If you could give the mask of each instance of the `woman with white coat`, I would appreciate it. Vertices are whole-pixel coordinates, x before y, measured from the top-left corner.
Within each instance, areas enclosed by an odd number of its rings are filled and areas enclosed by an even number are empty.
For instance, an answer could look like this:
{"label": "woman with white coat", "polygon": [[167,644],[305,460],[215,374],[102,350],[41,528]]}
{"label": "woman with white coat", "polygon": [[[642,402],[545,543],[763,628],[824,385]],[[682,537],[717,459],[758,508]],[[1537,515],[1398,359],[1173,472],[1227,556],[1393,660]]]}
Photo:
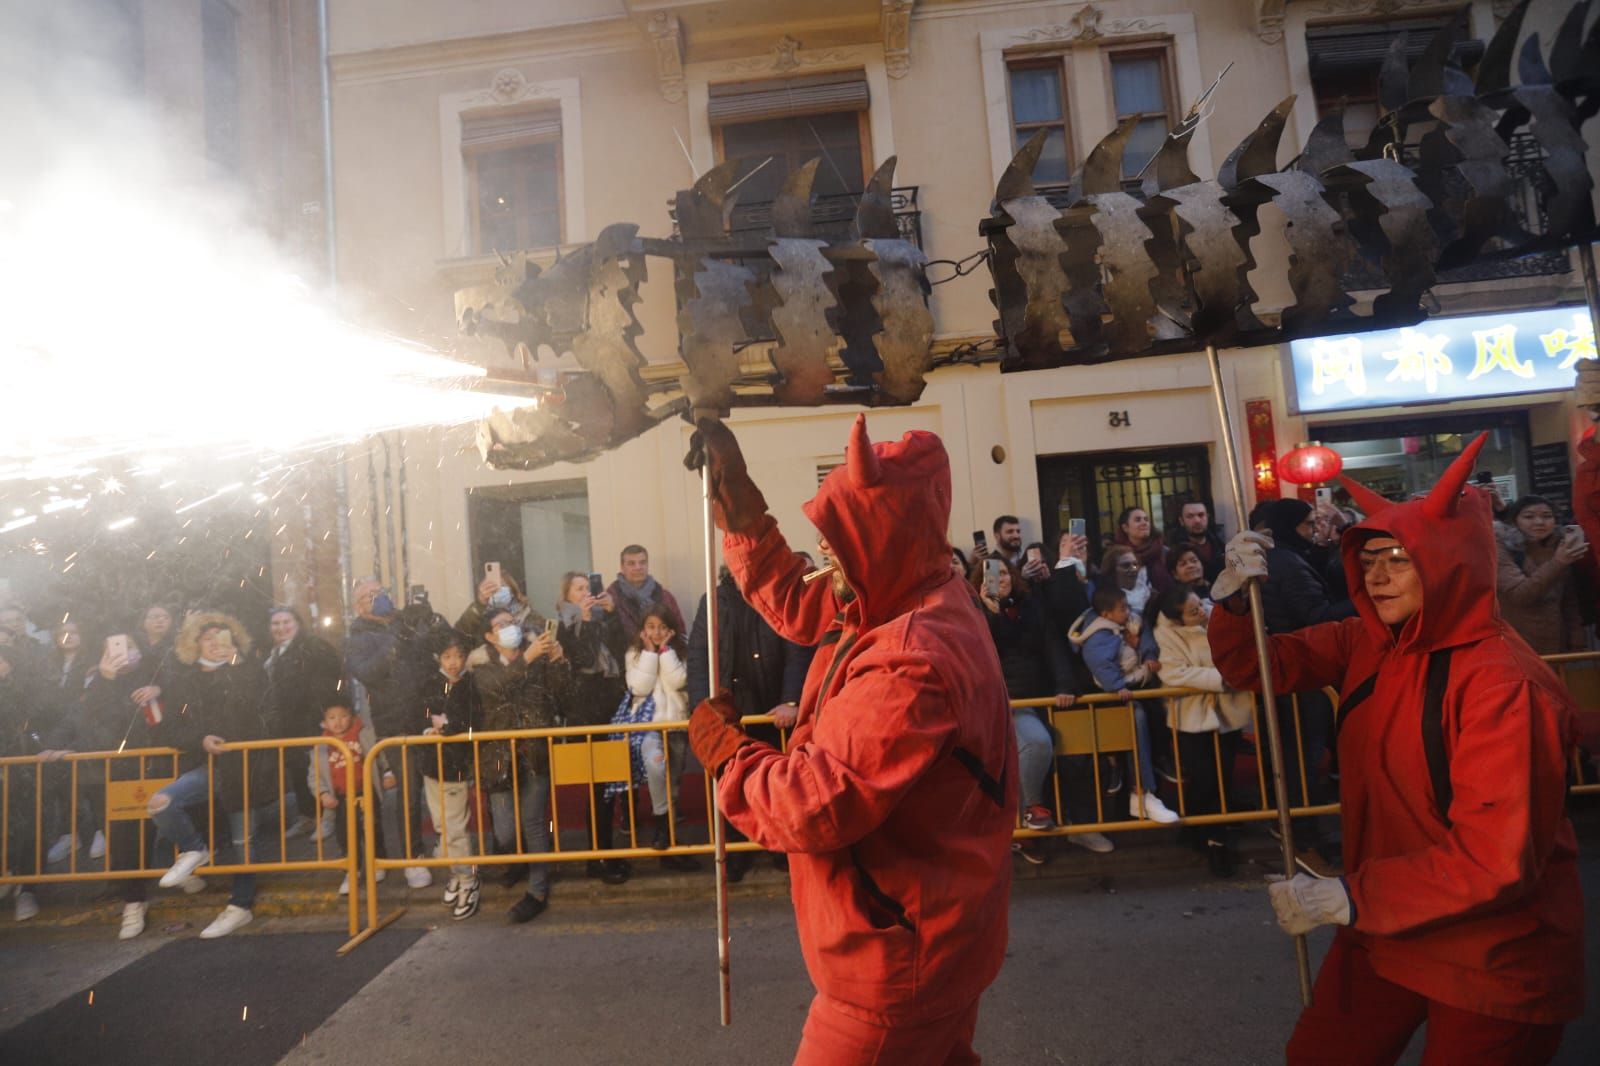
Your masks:
{"label": "woman with white coat", "polygon": [[[1228,688],[1212,659],[1206,628],[1209,617],[1198,594],[1188,585],[1178,584],[1167,589],[1159,598],[1155,633],[1160,659],[1160,679],[1164,686],[1198,689],[1195,694],[1167,698],[1168,722],[1177,740],[1185,803],[1183,812],[1187,817],[1221,812],[1221,800],[1232,777],[1243,726],[1251,720],[1253,695]],[[1185,828],[1185,835],[1192,845],[1206,853],[1213,872],[1222,877],[1231,876],[1233,861],[1227,826]]]}
{"label": "woman with white coat", "polygon": [[[688,718],[686,648],[682,637],[671,628],[664,612],[653,610],[646,613],[639,633],[634,637],[625,655],[625,676],[629,691],[628,703],[619,713],[618,720],[637,722],[685,722]],[[651,847],[662,851],[675,844],[673,827],[669,822],[669,794],[671,821],[681,825],[683,816],[678,803],[681,779],[687,755],[687,732],[679,730],[669,732],[649,731],[632,734],[637,759],[642,762],[655,818]],[[663,855],[662,866],[676,870],[698,870],[701,864],[691,856]]]}

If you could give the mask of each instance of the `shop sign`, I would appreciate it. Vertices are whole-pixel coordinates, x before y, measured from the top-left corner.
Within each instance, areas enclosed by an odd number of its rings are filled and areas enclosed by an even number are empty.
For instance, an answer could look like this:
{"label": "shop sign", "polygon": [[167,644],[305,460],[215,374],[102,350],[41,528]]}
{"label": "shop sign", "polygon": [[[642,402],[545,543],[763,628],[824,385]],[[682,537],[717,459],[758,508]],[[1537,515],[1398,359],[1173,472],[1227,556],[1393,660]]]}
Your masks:
{"label": "shop sign", "polygon": [[1290,341],[1293,398],[1297,414],[1388,406],[1421,404],[1572,389],[1579,359],[1596,359],[1595,330],[1585,309],[1571,307],[1536,311],[1427,320],[1414,327]]}

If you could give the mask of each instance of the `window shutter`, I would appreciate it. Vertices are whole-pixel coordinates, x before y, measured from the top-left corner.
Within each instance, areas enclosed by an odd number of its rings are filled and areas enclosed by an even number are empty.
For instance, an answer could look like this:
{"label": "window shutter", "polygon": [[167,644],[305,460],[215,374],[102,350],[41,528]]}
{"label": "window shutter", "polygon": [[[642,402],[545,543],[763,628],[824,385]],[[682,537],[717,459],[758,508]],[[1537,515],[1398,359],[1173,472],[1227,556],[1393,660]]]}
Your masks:
{"label": "window shutter", "polygon": [[710,85],[708,112],[712,124],[756,121],[810,114],[866,110],[869,105],[869,94],[864,72],[857,70],[781,79]]}
{"label": "window shutter", "polygon": [[560,112],[555,109],[546,108],[537,110],[503,110],[463,116],[461,144],[463,152],[480,151],[484,149],[558,137],[561,131]]}
{"label": "window shutter", "polygon": [[830,459],[819,461],[816,465],[816,477],[817,487],[820,489],[822,483],[830,472],[836,468],[843,465],[843,458],[839,459]]}
{"label": "window shutter", "polygon": [[[1406,51],[1408,60],[1414,62],[1427,49],[1435,32],[1447,25],[1448,19],[1428,18],[1375,23],[1307,27],[1307,49],[1312,74],[1359,68],[1375,68],[1381,65],[1395,36],[1404,30],[1407,34]],[[1461,65],[1472,65],[1482,55],[1482,41],[1469,40],[1457,43],[1451,57]]]}

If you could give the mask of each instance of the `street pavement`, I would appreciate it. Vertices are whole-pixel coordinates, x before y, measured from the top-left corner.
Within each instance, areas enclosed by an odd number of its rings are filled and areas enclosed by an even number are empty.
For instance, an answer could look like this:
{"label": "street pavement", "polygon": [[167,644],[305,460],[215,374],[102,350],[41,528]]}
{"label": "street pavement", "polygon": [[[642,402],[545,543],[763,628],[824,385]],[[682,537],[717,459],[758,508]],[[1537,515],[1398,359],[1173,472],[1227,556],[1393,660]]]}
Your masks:
{"label": "street pavement", "polygon": [[[501,897],[468,922],[451,922],[440,903],[415,900],[403,918],[378,938],[416,931],[421,937],[372,979],[354,978],[337,1009],[318,1011],[316,1026],[274,1054],[285,1064],[438,1062],[729,1064],[788,1063],[811,999],[786,898],[738,897],[732,907],[733,1027],[719,1027],[713,912],[707,900],[605,904],[561,900],[559,882],[555,906],[529,926],[506,925]],[[1256,870],[1245,867],[1234,881],[1214,881],[1193,868],[1017,881],[1011,909],[1011,943],[1005,967],[984,1001],[976,1040],[986,1062],[1028,1064],[1277,1063],[1298,1009],[1291,942],[1273,925]],[[125,945],[103,924],[0,930],[0,1047],[8,1031],[88,990],[173,940],[156,929]],[[252,979],[242,939],[328,932],[337,923],[321,917],[261,919],[234,937],[204,947],[242,956],[232,992],[261,1018],[293,990]],[[1588,1015],[1569,1029],[1559,1063],[1593,1063],[1600,1045],[1600,983],[1591,979]],[[248,1042],[255,1034],[242,1017],[235,1032],[232,1007],[216,1006],[218,1040]],[[1600,849],[1590,848],[1583,866],[1590,903],[1600,896]],[[148,989],[152,1007],[184,996],[180,986]],[[1600,961],[1600,929],[1590,920],[1588,958]],[[172,1014],[152,1009],[148,1026],[181,1024]],[[1330,937],[1312,936],[1314,961],[1320,959]],[[229,1061],[221,1045],[214,1056],[193,1061]],[[325,953],[328,968],[349,964]],[[1415,1045],[1403,1062],[1419,1061]]]}

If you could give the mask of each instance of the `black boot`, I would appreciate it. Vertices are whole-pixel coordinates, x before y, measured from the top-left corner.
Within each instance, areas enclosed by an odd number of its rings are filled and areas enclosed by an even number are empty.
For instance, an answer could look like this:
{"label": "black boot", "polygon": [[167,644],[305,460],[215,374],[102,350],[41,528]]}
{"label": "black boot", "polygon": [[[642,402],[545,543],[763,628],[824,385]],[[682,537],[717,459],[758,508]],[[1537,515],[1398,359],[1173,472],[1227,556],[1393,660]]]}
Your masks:
{"label": "black boot", "polygon": [[1210,869],[1214,876],[1225,879],[1231,877],[1234,872],[1234,859],[1233,854],[1225,839],[1214,837],[1206,840],[1206,852]]}
{"label": "black boot", "polygon": [[670,847],[670,838],[667,824],[664,819],[657,819],[654,824],[650,846],[653,850],[664,851]]}
{"label": "black boot", "polygon": [[548,906],[547,899],[536,897],[525,893],[509,910],[508,917],[511,922],[517,924],[526,923],[541,914]]}
{"label": "black boot", "polygon": [[601,881],[610,885],[621,885],[631,878],[631,866],[626,859],[607,859],[602,861]]}

